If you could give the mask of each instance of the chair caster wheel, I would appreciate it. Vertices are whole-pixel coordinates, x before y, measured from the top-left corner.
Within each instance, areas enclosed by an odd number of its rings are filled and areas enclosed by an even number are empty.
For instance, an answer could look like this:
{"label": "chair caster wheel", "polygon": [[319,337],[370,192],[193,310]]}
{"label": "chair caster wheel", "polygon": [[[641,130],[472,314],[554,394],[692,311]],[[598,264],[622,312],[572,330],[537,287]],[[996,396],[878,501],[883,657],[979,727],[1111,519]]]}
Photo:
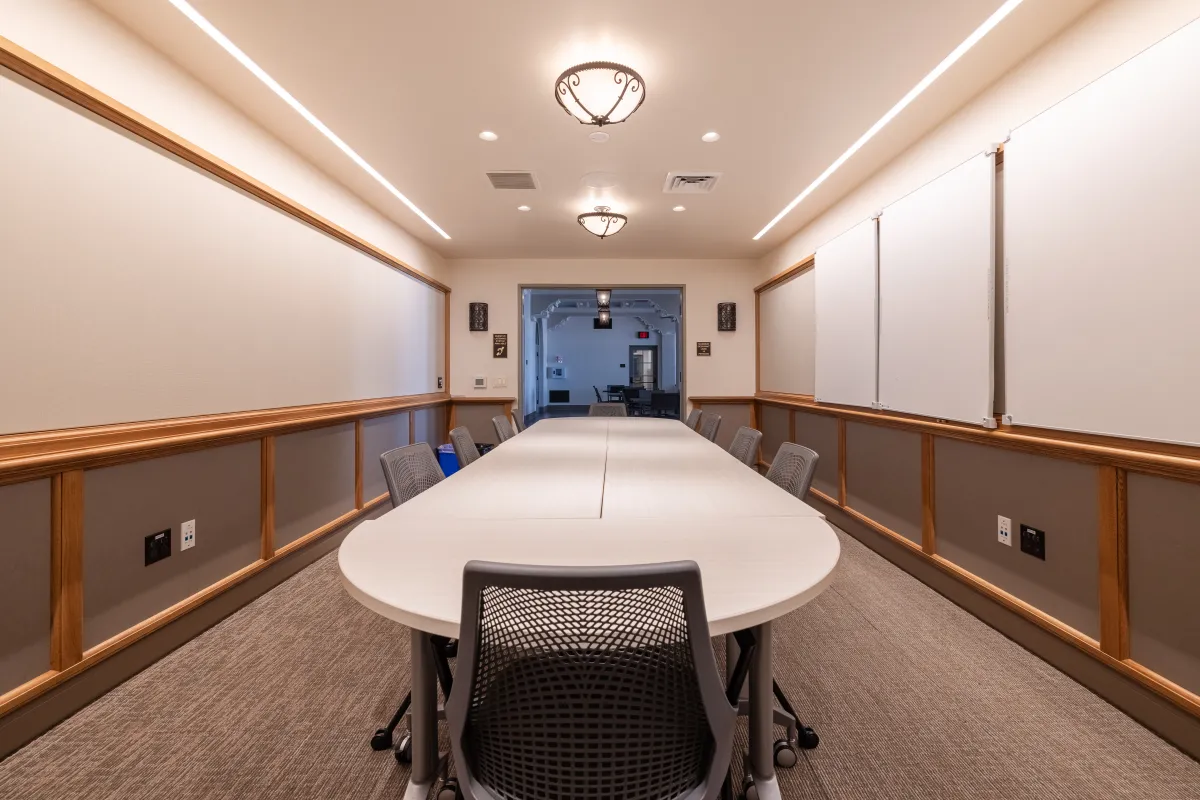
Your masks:
{"label": "chair caster wheel", "polygon": [[392,734],[385,729],[378,729],[371,738],[370,743],[372,750],[377,751],[383,751],[392,748]]}
{"label": "chair caster wheel", "polygon": [[773,749],[774,757],[774,762],[777,767],[786,768],[794,767],[798,760],[798,756],[794,747],[787,739],[780,739],[775,741]]}
{"label": "chair caster wheel", "polygon": [[448,778],[443,783],[436,796],[436,800],[461,800],[462,795],[456,778]]}
{"label": "chair caster wheel", "polygon": [[758,800],[757,788],[754,784],[753,777],[748,774],[743,777],[742,786],[743,791],[741,797],[745,800]]}
{"label": "chair caster wheel", "polygon": [[410,734],[405,734],[394,751],[394,757],[398,763],[407,765],[411,763],[412,753],[412,743]]}
{"label": "chair caster wheel", "polygon": [[799,731],[799,735],[796,743],[802,748],[808,750],[814,749],[819,745],[820,741],[818,734],[810,727],[801,727]]}

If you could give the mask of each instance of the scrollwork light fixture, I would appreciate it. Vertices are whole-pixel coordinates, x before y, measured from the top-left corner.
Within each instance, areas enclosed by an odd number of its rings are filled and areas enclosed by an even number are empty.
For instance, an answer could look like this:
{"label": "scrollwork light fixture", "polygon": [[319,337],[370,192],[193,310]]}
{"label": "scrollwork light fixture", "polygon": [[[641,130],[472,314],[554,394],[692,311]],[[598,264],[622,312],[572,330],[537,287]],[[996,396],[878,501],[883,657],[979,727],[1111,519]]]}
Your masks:
{"label": "scrollwork light fixture", "polygon": [[645,99],[645,85],[641,76],[635,71],[625,66],[612,62],[597,61],[585,63],[569,68],[560,75],[555,85],[555,98],[563,109],[582,124],[600,126],[623,122],[637,110]]}
{"label": "scrollwork light fixture", "polygon": [[625,215],[613,213],[609,206],[596,206],[595,211],[578,215],[577,220],[582,227],[590,233],[602,239],[613,235],[623,230],[628,220]]}

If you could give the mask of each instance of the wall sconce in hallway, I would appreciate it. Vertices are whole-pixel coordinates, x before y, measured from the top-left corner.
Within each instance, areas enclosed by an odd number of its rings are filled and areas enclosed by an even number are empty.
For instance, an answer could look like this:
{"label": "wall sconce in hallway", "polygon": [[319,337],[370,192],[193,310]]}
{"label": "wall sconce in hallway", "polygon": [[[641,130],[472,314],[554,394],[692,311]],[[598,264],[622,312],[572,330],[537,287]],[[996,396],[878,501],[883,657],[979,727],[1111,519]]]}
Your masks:
{"label": "wall sconce in hallway", "polygon": [[481,302],[471,302],[469,305],[469,330],[473,332],[488,330],[488,304]]}
{"label": "wall sconce in hallway", "polygon": [[717,311],[718,321],[718,331],[736,331],[736,304],[732,302],[718,303]]}

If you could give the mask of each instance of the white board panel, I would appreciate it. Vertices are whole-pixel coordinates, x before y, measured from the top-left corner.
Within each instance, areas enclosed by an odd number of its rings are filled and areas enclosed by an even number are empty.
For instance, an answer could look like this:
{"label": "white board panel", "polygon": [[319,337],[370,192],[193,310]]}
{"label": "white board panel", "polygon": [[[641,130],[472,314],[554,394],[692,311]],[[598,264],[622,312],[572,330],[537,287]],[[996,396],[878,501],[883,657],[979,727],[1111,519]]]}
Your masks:
{"label": "white board panel", "polygon": [[877,295],[878,229],[876,220],[868,219],[816,250],[816,384],[815,399],[820,402],[871,407],[877,400]]}
{"label": "white board panel", "polygon": [[0,72],[0,184],[9,200],[0,216],[0,342],[0,373],[9,387],[0,403],[0,434],[432,392],[444,370],[443,294],[176,159],[4,70]]}
{"label": "white board panel", "polygon": [[1006,409],[1016,424],[1200,445],[1200,419],[1196,399],[1200,384],[1200,147],[1200,23],[1193,23],[1014,131],[1005,153],[1007,295],[1006,330]]}
{"label": "white board panel", "polygon": [[808,269],[781,284],[762,292],[759,297],[760,387],[763,391],[803,395],[812,395],[814,391],[815,324],[814,317],[814,302],[815,270]]}
{"label": "white board panel", "polygon": [[995,249],[995,156],[981,154],[884,209],[880,222],[879,403],[888,410],[984,425],[993,425],[992,409],[993,323],[992,316]]}

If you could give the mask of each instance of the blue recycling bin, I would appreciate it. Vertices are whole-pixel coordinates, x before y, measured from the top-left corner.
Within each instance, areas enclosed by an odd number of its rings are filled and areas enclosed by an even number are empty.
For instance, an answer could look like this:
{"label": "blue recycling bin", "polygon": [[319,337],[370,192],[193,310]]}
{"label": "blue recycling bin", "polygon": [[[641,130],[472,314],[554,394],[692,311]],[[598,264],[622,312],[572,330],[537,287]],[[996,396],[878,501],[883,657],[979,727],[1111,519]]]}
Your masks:
{"label": "blue recycling bin", "polygon": [[457,457],[454,451],[452,444],[443,444],[437,447],[437,458],[444,475],[447,477],[458,471],[459,467]]}

